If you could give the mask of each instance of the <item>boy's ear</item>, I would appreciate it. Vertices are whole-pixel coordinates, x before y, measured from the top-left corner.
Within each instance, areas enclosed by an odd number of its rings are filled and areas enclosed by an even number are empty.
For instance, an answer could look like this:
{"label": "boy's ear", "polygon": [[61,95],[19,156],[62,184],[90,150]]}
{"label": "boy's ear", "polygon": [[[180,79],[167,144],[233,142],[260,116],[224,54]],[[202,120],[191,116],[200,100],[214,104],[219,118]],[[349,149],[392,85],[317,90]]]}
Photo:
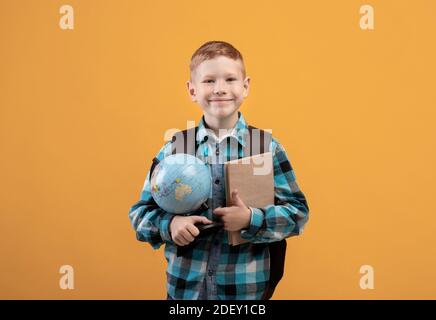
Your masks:
{"label": "boy's ear", "polygon": [[187,81],[187,86],[188,92],[193,102],[194,101],[195,103],[196,99],[195,89],[191,81]]}
{"label": "boy's ear", "polygon": [[246,98],[248,96],[250,84],[251,78],[247,76],[244,80],[244,85],[243,83],[244,89],[244,98]]}

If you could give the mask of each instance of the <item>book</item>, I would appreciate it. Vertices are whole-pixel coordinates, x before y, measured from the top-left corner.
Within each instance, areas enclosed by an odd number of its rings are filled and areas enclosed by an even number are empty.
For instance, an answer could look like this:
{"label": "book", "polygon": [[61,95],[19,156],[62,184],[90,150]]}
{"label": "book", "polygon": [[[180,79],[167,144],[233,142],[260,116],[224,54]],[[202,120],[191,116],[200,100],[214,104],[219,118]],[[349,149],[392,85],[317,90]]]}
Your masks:
{"label": "book", "polygon": [[[236,188],[240,197],[247,206],[255,208],[261,208],[274,203],[274,178],[272,153],[270,152],[260,154],[242,158],[225,162],[224,165],[225,177],[226,199],[226,206],[232,206],[231,192]],[[229,245],[237,245],[248,242],[241,238],[240,231],[229,232],[228,231]]]}

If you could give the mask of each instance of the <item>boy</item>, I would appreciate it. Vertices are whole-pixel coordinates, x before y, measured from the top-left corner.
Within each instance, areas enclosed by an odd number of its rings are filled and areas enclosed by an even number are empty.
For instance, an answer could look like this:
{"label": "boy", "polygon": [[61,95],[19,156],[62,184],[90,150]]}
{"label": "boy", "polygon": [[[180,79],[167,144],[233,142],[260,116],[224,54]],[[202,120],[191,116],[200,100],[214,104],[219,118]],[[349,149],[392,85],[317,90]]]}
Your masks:
{"label": "boy", "polygon": [[[270,277],[270,257],[268,244],[300,234],[308,218],[309,209],[304,195],[300,190],[296,182],[294,173],[283,148],[274,137],[268,149],[273,154],[274,176],[275,204],[260,208],[248,208],[238,195],[236,190],[232,190],[233,206],[225,207],[226,202],[223,166],[224,161],[244,156],[242,147],[245,143],[244,138],[248,127],[242,114],[238,111],[249,90],[250,78],[246,76],[242,54],[230,44],[220,41],[212,41],[204,44],[193,54],[190,66],[191,77],[187,84],[190,97],[202,107],[203,115],[195,133],[196,156],[209,164],[213,182],[211,204],[209,208],[188,216],[175,216],[160,209],[152,198],[150,190],[150,171],[148,174],[141,195],[141,200],[131,207],[129,216],[138,240],[149,242],[155,250],[165,243],[165,256],[168,263],[167,272],[167,285],[168,299],[263,299],[271,297],[266,294]],[[213,221],[222,221],[223,228],[211,235],[197,239],[195,247],[186,254],[179,256],[176,249],[190,244],[199,234],[198,223],[209,224]],[[228,245],[227,231],[240,231],[241,237],[250,242],[235,246]],[[159,161],[170,154],[173,140],[164,145],[156,157]]]}

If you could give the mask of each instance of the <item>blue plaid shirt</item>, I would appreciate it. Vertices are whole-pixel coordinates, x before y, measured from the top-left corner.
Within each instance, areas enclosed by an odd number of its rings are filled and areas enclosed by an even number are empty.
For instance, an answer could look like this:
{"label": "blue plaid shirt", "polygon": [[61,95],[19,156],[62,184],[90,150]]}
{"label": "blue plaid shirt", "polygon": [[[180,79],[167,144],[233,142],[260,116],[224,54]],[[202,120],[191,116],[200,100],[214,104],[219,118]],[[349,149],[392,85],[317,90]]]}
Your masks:
{"label": "blue plaid shirt", "polygon": [[[147,175],[141,194],[141,199],[129,209],[129,216],[138,240],[150,243],[155,250],[165,243],[165,257],[168,263],[167,270],[167,294],[174,299],[229,299],[256,300],[261,299],[267,287],[270,274],[268,246],[260,246],[254,244],[264,244],[300,234],[308,218],[309,209],[304,195],[297,185],[295,175],[284,149],[273,136],[270,148],[273,156],[275,196],[275,204],[260,208],[251,208],[251,221],[248,229],[241,231],[241,237],[250,242],[231,247],[228,243],[227,233],[223,230],[214,235],[200,241],[188,255],[177,256],[177,247],[170,236],[169,225],[173,215],[159,208],[151,196],[150,185],[150,171]],[[196,155],[210,166],[213,181],[224,181],[223,162],[231,159],[243,157],[243,149],[245,133],[248,129],[243,115],[239,112],[239,119],[229,137],[238,142],[221,144],[228,139],[219,142],[208,128],[203,116],[199,124],[196,137],[197,150]],[[212,220],[216,220],[212,212],[216,207],[225,206],[225,191],[222,183],[217,183],[212,189],[209,209],[199,213]],[[171,154],[171,141],[163,146],[155,158],[160,160]]]}

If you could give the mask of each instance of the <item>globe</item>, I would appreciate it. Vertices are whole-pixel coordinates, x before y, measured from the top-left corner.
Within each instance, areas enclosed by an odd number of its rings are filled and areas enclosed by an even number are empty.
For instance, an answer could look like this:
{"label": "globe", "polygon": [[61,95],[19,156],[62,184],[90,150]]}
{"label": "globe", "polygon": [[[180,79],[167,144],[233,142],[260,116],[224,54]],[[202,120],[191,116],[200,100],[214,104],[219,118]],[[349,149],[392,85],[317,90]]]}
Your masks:
{"label": "globe", "polygon": [[151,181],[151,192],[153,198],[160,208],[169,213],[176,214],[184,214],[192,212],[200,208],[202,204],[206,202],[210,196],[212,180],[209,168],[203,161],[191,155],[179,153],[165,157],[155,168],[152,174]]}

